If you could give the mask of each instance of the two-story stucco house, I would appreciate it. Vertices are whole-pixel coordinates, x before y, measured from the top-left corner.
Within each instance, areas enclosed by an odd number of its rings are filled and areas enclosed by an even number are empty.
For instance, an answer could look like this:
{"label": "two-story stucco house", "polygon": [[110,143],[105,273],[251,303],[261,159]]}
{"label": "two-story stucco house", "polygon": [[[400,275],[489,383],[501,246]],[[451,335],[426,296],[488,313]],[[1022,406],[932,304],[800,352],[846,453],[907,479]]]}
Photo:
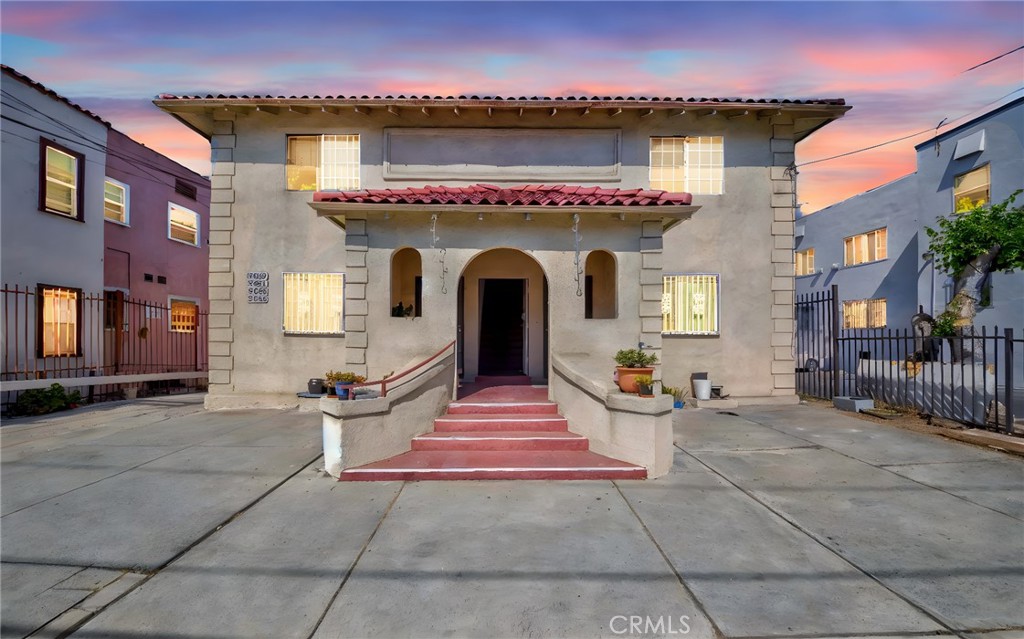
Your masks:
{"label": "two-story stucco house", "polygon": [[[211,140],[213,163],[210,247],[211,341],[210,408],[295,404],[295,392],[330,369],[351,371],[377,379],[422,361],[453,343],[451,367],[465,386],[484,376],[525,376],[559,404],[574,429],[587,430],[591,450],[645,466],[652,477],[668,470],[672,437],[663,418],[643,443],[629,439],[627,414],[666,415],[661,399],[633,404],[612,386],[616,350],[641,347],[661,360],[656,375],[667,385],[688,386],[691,373],[704,372],[738,402],[794,401],[793,310],[794,145],[850,108],[841,100],[763,100],[704,98],[303,97],[162,95],[156,105]],[[383,457],[381,451],[342,461],[342,467]],[[409,437],[397,437],[390,454],[409,447]],[[412,430],[430,428],[426,413]],[[345,457],[356,443],[343,443]]]}

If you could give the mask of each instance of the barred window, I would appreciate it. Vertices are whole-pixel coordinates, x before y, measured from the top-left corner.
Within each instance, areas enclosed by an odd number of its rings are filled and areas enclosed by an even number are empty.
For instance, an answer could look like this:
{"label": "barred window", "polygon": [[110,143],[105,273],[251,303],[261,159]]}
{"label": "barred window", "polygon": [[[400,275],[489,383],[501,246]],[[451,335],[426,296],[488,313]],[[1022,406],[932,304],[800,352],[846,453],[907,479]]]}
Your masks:
{"label": "barred window", "polygon": [[815,272],[814,260],[815,253],[813,248],[809,248],[795,253],[795,272],[796,276],[800,276],[812,274]]}
{"label": "barred window", "polygon": [[848,266],[887,259],[887,228],[881,228],[862,234],[845,238],[844,243],[844,265]]}
{"label": "barred window", "polygon": [[349,135],[323,135],[289,136],[288,141],[286,169],[287,190],[313,191],[318,190],[352,190],[360,188],[360,142],[358,133]]}
{"label": "barred window", "polygon": [[705,136],[701,137],[653,137],[650,141],[650,188],[675,192],[686,192],[696,194],[722,194],[724,170],[723,136]]}
{"label": "barred window", "polygon": [[716,274],[676,274],[663,276],[662,310],[663,314],[663,333],[668,334],[693,335],[719,335],[719,308],[720,276]]}
{"label": "barred window", "polygon": [[198,307],[195,302],[188,300],[171,299],[170,310],[171,323],[170,330],[173,332],[180,332],[191,333],[195,332],[197,323]]}
{"label": "barred window", "polygon": [[38,325],[37,348],[38,356],[43,357],[75,356],[80,355],[79,345],[80,329],[79,318],[81,314],[81,290],[75,289],[40,285],[38,289]]}
{"label": "barred window", "polygon": [[851,300],[843,302],[843,329],[864,328],[881,328],[886,326],[886,298]]}
{"label": "barred window", "polygon": [[287,333],[300,334],[339,335],[344,333],[344,275],[340,273],[293,273],[283,273],[284,305],[283,332]]}

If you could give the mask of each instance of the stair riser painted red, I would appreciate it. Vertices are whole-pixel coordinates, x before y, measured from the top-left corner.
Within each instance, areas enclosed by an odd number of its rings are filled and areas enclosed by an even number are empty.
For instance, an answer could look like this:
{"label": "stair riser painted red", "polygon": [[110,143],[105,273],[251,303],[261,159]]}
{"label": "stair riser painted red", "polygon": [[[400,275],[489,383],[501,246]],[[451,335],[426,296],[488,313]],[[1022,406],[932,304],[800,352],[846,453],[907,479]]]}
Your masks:
{"label": "stair riser painted red", "polygon": [[501,414],[505,415],[530,414],[558,414],[558,404],[545,402],[539,403],[528,403],[506,404],[495,403],[491,404],[485,403],[468,403],[456,402],[449,404],[447,413],[452,414]]}
{"label": "stair riser painted red", "polygon": [[464,480],[603,480],[646,479],[646,468],[616,470],[606,469],[582,470],[537,469],[506,471],[488,469],[472,470],[449,470],[427,471],[407,470],[386,472],[382,471],[374,471],[356,472],[344,471],[338,481],[441,481]]}
{"label": "stair riser painted red", "polygon": [[511,439],[491,439],[471,438],[463,439],[441,438],[418,438],[412,440],[412,450],[451,451],[471,451],[476,450],[499,451],[585,451],[589,449],[589,442],[586,438],[530,439],[519,438]]}
{"label": "stair riser painted red", "polygon": [[536,420],[526,419],[516,419],[513,415],[506,418],[490,420],[446,420],[442,417],[435,420],[434,431],[442,432],[491,431],[495,432],[506,431],[568,431],[568,422],[564,418]]}

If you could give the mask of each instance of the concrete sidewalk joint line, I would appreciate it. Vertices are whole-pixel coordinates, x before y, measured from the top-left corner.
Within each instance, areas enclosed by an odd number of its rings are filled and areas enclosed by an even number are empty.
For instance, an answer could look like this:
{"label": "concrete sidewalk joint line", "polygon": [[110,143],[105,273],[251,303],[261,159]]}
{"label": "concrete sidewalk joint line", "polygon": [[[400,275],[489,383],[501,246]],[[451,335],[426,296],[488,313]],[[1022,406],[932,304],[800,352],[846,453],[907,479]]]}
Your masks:
{"label": "concrete sidewalk joint line", "polygon": [[785,513],[780,511],[756,496],[750,491],[739,485],[700,459],[683,451],[690,457],[729,484],[780,518],[795,529],[817,543],[823,548],[897,597],[941,627],[951,632],[955,632],[952,628],[937,616],[902,594],[894,590],[880,580],[875,576],[849,560],[812,532],[806,529]]}
{"label": "concrete sidewalk joint line", "polygon": [[718,625],[703,603],[689,587],[685,582],[679,571],[633,506],[616,481],[611,481],[618,494],[637,521],[647,537],[655,547],[672,572],[679,584],[696,605],[699,611],[708,621],[716,637],[725,637]]}
{"label": "concrete sidewalk joint line", "polygon": [[307,639],[312,639],[315,635],[344,587],[355,570],[359,562],[390,513],[392,508],[399,498],[403,491],[407,482],[402,482],[398,490],[388,504],[374,528],[369,535],[343,577],[309,634]]}

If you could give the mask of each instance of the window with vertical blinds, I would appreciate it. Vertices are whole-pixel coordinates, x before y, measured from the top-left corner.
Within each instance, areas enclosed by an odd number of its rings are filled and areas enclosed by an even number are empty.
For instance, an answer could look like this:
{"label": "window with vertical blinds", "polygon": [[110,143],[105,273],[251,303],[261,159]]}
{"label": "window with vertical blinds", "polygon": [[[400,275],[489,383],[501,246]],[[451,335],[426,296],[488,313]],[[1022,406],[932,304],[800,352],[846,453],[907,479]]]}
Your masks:
{"label": "window with vertical blinds", "polygon": [[288,136],[286,168],[286,181],[288,190],[354,190],[360,187],[360,143],[358,134],[339,135],[332,134],[328,135]]}
{"label": "window with vertical blinds", "polygon": [[882,328],[886,326],[886,298],[851,300],[843,302],[843,329],[862,328]]}
{"label": "window with vertical blinds", "polygon": [[795,253],[795,275],[800,276],[812,274],[815,272],[814,260],[815,252],[812,247],[803,251],[799,251]]}
{"label": "window with vertical blinds", "polygon": [[844,265],[849,266],[887,259],[887,228],[881,228],[862,234],[845,238],[844,243]]}
{"label": "window with vertical blinds", "polygon": [[344,275],[340,273],[283,273],[284,305],[283,332],[295,334],[334,335],[344,334]]}
{"label": "window with vertical blinds", "polygon": [[79,341],[80,291],[75,289],[41,286],[38,291],[41,304],[38,326],[39,333],[37,341],[38,354],[42,357],[71,356],[79,355]]}
{"label": "window with vertical blinds", "polygon": [[720,276],[716,274],[677,274],[663,276],[662,310],[663,314],[663,333],[683,335],[719,335],[719,284]]}

